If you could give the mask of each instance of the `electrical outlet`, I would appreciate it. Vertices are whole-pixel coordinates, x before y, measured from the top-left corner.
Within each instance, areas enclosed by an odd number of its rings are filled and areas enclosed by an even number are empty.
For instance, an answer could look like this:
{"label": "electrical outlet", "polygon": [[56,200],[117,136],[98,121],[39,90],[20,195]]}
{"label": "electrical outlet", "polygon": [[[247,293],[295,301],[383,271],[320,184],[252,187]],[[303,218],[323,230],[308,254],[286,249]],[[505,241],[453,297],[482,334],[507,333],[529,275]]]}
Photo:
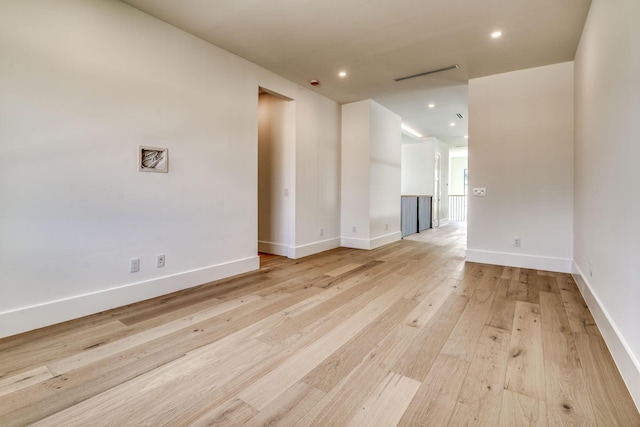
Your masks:
{"label": "electrical outlet", "polygon": [[385,224],[385,231],[388,231],[389,227],[389,224]]}
{"label": "electrical outlet", "polygon": [[515,237],[514,240],[514,247],[521,247],[521,238],[519,237]]}
{"label": "electrical outlet", "polygon": [[357,232],[357,228],[356,226],[352,226],[352,232],[355,233]]}
{"label": "electrical outlet", "polygon": [[473,188],[473,196],[478,197],[485,197],[486,195],[486,188]]}
{"label": "electrical outlet", "polygon": [[323,228],[320,228],[319,234],[321,235],[319,236],[323,236],[324,235],[324,231]]}
{"label": "electrical outlet", "polygon": [[140,269],[140,260],[139,258],[135,258],[130,260],[130,271],[131,273],[138,272]]}
{"label": "electrical outlet", "polygon": [[592,277],[593,273],[592,264],[594,263],[591,261],[589,261],[589,276]]}
{"label": "electrical outlet", "polygon": [[164,267],[165,265],[165,255],[163,254],[159,254],[161,255],[157,255],[156,260],[156,266],[157,268]]}

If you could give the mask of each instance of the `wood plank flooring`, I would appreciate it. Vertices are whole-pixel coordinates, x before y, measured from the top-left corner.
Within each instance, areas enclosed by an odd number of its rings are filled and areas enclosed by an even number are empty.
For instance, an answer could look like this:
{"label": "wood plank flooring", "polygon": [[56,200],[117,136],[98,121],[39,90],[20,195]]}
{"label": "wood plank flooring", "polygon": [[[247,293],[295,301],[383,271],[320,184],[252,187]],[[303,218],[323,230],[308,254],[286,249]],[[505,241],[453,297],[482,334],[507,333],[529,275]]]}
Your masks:
{"label": "wood plank flooring", "polygon": [[640,416],[570,275],[464,262],[465,228],[453,223],[371,251],[341,248],[298,260],[262,255],[260,270],[136,304],[0,340],[0,426],[139,426],[183,425],[314,426],[640,426]]}

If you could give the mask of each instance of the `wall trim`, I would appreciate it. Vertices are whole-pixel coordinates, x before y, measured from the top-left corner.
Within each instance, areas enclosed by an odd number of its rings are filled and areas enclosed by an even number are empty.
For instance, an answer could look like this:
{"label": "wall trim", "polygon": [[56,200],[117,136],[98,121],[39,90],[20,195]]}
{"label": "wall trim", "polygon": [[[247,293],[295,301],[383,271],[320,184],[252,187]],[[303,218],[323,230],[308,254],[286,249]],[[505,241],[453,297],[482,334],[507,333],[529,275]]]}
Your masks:
{"label": "wall trim", "polygon": [[374,249],[396,241],[401,240],[402,236],[400,231],[391,233],[371,239],[354,238],[344,237],[341,238],[341,246],[349,248],[361,249],[368,250]]}
{"label": "wall trim", "polygon": [[401,230],[396,232],[390,233],[385,235],[374,238],[370,240],[370,249],[374,249],[391,243],[402,239]]}
{"label": "wall trim", "polygon": [[163,277],[125,285],[113,288],[21,308],[0,313],[0,338],[2,338],[59,323],[160,296],[246,272],[259,269],[260,260],[258,255],[211,266]]}
{"label": "wall trim", "polygon": [[470,262],[474,262],[514,267],[534,269],[557,272],[568,273],[572,272],[572,259],[555,258],[531,255],[508,253],[489,251],[467,249],[466,254],[466,260]]}
{"label": "wall trim", "polygon": [[578,265],[573,261],[573,276],[584,299],[595,320],[597,325],[623,379],[635,403],[637,408],[640,408],[640,362],[632,352],[626,341],[613,321],[608,312],[589,283],[586,279]]}
{"label": "wall trim", "polygon": [[370,239],[355,238],[345,237],[341,237],[341,246],[349,248],[369,250],[370,248]]}
{"label": "wall trim", "polygon": [[341,241],[342,240],[339,237],[328,239],[325,240],[297,246],[290,248],[290,252],[289,257],[295,259],[304,257],[340,247]]}
{"label": "wall trim", "polygon": [[258,251],[270,254],[288,257],[289,255],[289,251],[290,247],[288,245],[271,242],[263,241],[258,241]]}

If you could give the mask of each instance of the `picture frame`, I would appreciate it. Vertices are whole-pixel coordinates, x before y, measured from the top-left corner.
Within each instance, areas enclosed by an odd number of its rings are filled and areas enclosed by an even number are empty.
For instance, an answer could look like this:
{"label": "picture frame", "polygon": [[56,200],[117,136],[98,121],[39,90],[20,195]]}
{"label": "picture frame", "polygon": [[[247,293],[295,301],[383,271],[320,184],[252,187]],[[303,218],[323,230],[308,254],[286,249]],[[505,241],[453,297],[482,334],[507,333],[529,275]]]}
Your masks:
{"label": "picture frame", "polygon": [[140,172],[147,172],[168,173],[168,149],[164,148],[145,146],[138,146],[138,166]]}

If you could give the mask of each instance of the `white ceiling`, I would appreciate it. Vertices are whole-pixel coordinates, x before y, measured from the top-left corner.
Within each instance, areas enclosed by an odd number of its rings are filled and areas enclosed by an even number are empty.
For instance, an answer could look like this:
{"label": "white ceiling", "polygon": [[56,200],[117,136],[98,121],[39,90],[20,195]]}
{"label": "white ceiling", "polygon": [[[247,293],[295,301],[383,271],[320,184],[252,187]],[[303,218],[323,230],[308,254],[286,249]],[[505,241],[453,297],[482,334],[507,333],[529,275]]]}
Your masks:
{"label": "white ceiling", "polygon": [[[372,99],[400,115],[405,123],[425,136],[435,136],[452,145],[466,145],[467,123],[467,79],[573,60],[591,0],[256,0],[122,0],[133,6],[179,28],[341,103]],[[449,66],[458,63],[459,69],[399,82],[393,79]],[[500,39],[492,39],[489,33],[501,29],[504,34]],[[313,89],[308,82],[317,78],[321,84]],[[340,70],[349,72],[346,78],[337,77]],[[431,101],[436,105],[432,110],[426,107]],[[461,113],[465,119],[458,119],[455,113]]]}

